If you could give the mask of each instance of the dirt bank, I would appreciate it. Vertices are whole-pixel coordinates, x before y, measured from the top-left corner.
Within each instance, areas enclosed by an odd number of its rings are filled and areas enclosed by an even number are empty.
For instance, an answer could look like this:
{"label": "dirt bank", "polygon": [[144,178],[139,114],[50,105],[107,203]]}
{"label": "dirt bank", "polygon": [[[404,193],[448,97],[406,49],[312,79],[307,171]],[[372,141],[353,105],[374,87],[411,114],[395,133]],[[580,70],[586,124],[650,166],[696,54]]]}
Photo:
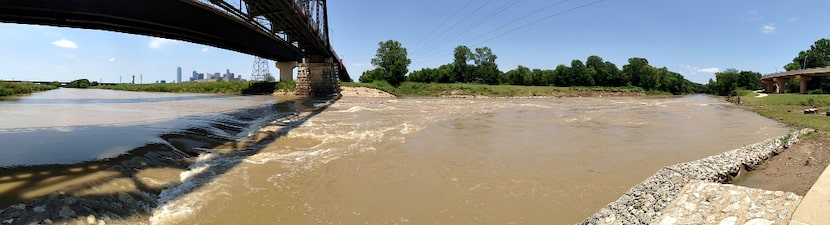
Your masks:
{"label": "dirt bank", "polygon": [[[377,98],[396,98],[396,96],[386,92],[376,89],[361,87],[341,87],[341,95],[345,97],[354,97]],[[289,92],[281,90],[277,90],[271,95],[278,96],[295,96],[294,92]]]}
{"label": "dirt bank", "polygon": [[740,185],[744,186],[769,190],[792,192],[804,196],[828,165],[830,162],[830,134],[826,131],[821,131],[816,137],[802,141],[789,147],[787,150],[767,161],[767,163],[746,175],[750,177],[756,177],[758,182],[746,182]]}
{"label": "dirt bank", "polygon": [[395,98],[395,96],[386,92],[376,89],[361,87],[341,87],[341,95],[345,97],[361,97],[384,98]]}

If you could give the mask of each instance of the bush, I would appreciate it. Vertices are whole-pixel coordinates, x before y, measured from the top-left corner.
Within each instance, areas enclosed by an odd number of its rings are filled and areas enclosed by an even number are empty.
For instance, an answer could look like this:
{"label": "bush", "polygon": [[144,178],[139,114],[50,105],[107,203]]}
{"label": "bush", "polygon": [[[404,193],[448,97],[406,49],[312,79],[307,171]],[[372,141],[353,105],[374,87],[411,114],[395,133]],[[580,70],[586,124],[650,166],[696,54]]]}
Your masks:
{"label": "bush", "polygon": [[17,82],[0,82],[0,96],[9,96],[21,94],[29,94],[34,92],[50,90],[58,88],[56,86],[46,85],[33,83]]}
{"label": "bush", "polygon": [[815,90],[811,90],[806,93],[808,94],[823,94],[823,90],[821,89],[813,89]]}

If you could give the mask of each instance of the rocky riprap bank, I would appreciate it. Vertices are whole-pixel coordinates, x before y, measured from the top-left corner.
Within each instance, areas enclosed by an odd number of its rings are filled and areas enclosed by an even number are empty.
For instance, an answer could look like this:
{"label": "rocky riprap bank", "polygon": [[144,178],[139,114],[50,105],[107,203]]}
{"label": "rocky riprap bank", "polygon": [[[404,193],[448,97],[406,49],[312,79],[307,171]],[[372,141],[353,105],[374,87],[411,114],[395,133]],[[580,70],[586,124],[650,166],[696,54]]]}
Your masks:
{"label": "rocky riprap bank", "polygon": [[802,197],[790,192],[764,190],[733,185],[699,181],[691,181],[680,193],[676,199],[663,211],[661,216],[654,221],[656,224],[663,225],[685,224],[756,225],[787,224],[792,216]]}
{"label": "rocky riprap bank", "polygon": [[[581,224],[656,224],[662,221],[657,220],[685,186],[697,181],[724,183],[729,181],[738,176],[742,170],[752,170],[763,164],[773,156],[778,154],[789,146],[799,141],[799,136],[815,131],[811,129],[802,129],[791,133],[712,156],[697,160],[664,167],[641,183],[631,188],[615,201],[610,203],[580,223]],[[751,202],[747,205],[763,205],[765,202]],[[723,202],[725,208],[731,204],[731,200]],[[765,199],[750,197],[750,201],[754,199]],[[703,198],[708,201],[713,199]],[[689,211],[698,210],[696,208]],[[706,218],[702,218],[704,223]]]}

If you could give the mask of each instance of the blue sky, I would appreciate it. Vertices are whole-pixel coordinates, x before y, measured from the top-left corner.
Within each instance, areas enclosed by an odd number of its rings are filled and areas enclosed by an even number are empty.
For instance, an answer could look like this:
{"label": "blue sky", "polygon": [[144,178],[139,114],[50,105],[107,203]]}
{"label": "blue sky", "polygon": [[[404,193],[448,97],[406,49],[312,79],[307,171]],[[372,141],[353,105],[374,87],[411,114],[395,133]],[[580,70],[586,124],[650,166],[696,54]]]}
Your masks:
{"label": "blue sky", "polygon": [[[801,50],[807,49],[816,40],[830,36],[830,1],[822,0],[799,1],[701,0],[694,1],[618,0],[572,0],[560,1],[538,0],[433,0],[411,1],[365,0],[358,3],[351,1],[328,1],[331,43],[342,57],[352,77],[356,80],[362,72],[372,68],[370,62],[380,42],[391,39],[401,42],[408,50],[411,59],[410,72],[425,67],[437,67],[452,61],[452,49],[460,44],[473,48],[487,46],[498,56],[497,63],[504,72],[522,65],[532,68],[553,69],[559,64],[569,64],[572,59],[584,60],[590,55],[597,55],[622,67],[630,57],[646,57],[653,66],[665,66],[695,82],[704,83],[716,72],[731,68],[768,73],[779,71]],[[89,30],[0,23],[0,80],[56,80],[67,81],[82,78],[107,82],[129,81],[132,75],[143,76],[143,83],[175,79],[176,67],[181,66],[185,78],[194,70],[202,72],[223,72],[228,69],[249,79],[253,63],[253,56],[196,44],[144,36]],[[271,73],[278,73],[277,68],[271,67]]]}

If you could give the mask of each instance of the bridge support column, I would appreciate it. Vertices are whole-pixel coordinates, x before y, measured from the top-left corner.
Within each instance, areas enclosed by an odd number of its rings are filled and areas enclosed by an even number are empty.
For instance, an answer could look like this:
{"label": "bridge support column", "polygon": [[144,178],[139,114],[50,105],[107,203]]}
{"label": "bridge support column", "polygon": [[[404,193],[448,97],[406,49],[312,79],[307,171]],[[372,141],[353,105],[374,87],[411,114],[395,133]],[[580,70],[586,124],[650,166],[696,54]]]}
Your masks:
{"label": "bridge support column", "polygon": [[811,78],[811,77],[803,75],[800,75],[796,76],[799,81],[800,85],[799,93],[802,94],[806,94],[807,92],[807,83]]}
{"label": "bridge support column", "polygon": [[276,65],[280,72],[280,81],[288,81],[293,80],[293,68],[297,67],[298,64],[297,61],[285,61],[283,62],[277,62]]}
{"label": "bridge support column", "polygon": [[773,81],[769,80],[761,80],[761,84],[763,87],[766,93],[771,93],[775,91],[775,86]]}
{"label": "bridge support column", "polygon": [[784,93],[786,83],[789,81],[789,78],[773,78],[773,80],[777,86],[776,89],[775,93]]}
{"label": "bridge support column", "polygon": [[338,63],[334,62],[332,58],[317,57],[313,56],[310,58],[304,58],[302,63],[299,63],[296,88],[296,95],[300,96],[323,97],[331,96],[340,93],[340,88],[338,72],[339,68]]}

